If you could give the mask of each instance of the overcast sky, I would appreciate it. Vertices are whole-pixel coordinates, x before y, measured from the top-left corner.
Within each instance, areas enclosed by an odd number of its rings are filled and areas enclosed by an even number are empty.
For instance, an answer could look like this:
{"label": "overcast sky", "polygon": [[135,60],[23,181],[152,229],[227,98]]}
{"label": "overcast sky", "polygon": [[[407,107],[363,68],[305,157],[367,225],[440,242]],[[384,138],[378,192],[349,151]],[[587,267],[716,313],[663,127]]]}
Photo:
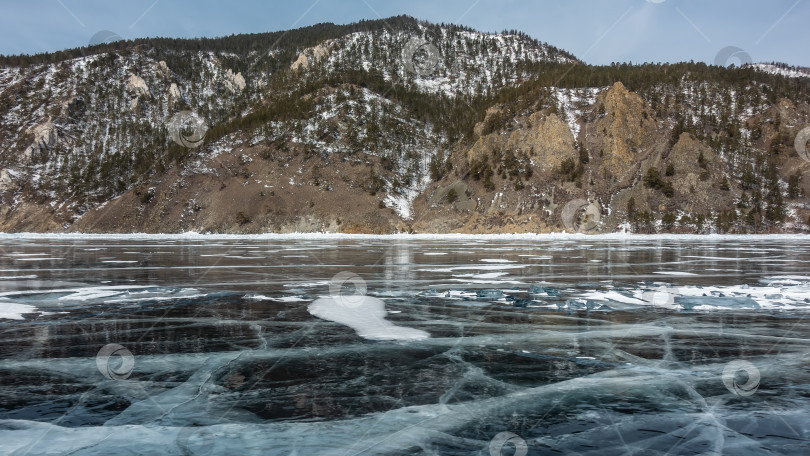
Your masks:
{"label": "overcast sky", "polygon": [[37,53],[86,45],[97,32],[108,29],[125,38],[164,36],[169,37],[211,37],[249,32],[277,31],[324,22],[344,23],[404,14],[435,22],[464,24],[483,31],[521,30],[536,38],[571,52],[587,63],[703,61],[713,63],[720,50],[735,45],[755,61],[780,61],[795,65],[810,66],[810,0],[415,0],[289,0],[285,1],[237,0],[225,1],[203,0],[0,0],[0,54]]}

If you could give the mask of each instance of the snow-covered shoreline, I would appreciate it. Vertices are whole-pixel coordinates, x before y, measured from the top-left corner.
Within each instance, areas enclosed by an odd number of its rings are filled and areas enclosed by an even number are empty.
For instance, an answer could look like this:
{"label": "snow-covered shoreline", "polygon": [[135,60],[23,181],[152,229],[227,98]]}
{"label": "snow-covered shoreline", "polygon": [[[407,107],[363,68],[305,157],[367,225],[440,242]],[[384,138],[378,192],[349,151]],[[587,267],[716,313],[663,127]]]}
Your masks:
{"label": "snow-covered shoreline", "polygon": [[363,234],[329,233],[277,233],[243,234],[198,233],[194,232],[176,233],[129,233],[125,234],[107,233],[41,233],[26,232],[22,233],[0,233],[0,240],[9,239],[142,239],[150,240],[177,239],[282,239],[394,239],[417,240],[460,240],[469,239],[492,240],[646,240],[654,239],[667,240],[772,240],[778,239],[810,241],[810,234],[648,234],[612,233],[587,235],[579,233],[509,233],[487,234],[443,233],[439,234],[431,233]]}

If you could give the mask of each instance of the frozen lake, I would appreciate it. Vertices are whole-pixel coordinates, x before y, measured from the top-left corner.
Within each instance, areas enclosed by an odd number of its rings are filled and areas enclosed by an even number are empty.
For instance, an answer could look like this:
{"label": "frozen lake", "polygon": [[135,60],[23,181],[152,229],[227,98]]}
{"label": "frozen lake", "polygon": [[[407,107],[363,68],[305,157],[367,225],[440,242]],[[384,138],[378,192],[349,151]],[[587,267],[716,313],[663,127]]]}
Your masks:
{"label": "frozen lake", "polygon": [[645,455],[810,455],[810,237],[576,237],[554,236],[448,237],[223,236],[60,237],[0,235],[0,455],[70,455],[174,454],[179,455]]}

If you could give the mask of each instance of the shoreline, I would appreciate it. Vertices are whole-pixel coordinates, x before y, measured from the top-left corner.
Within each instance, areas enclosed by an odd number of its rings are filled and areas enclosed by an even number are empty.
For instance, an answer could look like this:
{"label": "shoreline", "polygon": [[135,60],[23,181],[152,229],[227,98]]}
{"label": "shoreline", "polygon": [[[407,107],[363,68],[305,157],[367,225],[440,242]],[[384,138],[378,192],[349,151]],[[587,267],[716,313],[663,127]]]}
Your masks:
{"label": "shoreline", "polygon": [[206,233],[189,232],[178,233],[48,233],[25,232],[21,233],[0,233],[0,240],[5,239],[137,239],[151,240],[172,239],[245,239],[252,240],[270,239],[289,240],[302,239],[346,240],[359,239],[446,240],[480,239],[485,240],[641,240],[649,239],[668,240],[734,240],[775,239],[793,239],[810,241],[810,234],[675,234],[667,233],[655,234],[613,233],[602,234],[562,233],[502,233],[494,234],[432,233],[360,234],[338,233],[268,233],[246,234]]}

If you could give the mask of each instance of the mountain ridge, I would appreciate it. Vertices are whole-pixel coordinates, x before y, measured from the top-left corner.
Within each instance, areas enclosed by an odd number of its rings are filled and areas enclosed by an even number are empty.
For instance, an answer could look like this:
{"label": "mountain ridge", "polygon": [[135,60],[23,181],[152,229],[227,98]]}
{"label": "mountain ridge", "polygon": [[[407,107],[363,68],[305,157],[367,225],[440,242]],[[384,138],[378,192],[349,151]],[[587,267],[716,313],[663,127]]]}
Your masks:
{"label": "mountain ridge", "polygon": [[[809,79],[751,67],[725,69],[697,63],[589,66],[566,52],[517,32],[486,34],[461,26],[432,24],[402,16],[346,25],[322,24],[290,31],[195,40],[149,39],[111,43],[42,56],[0,57],[0,167],[1,231],[164,232],[263,232],[267,231],[402,232],[618,231],[653,232],[805,232],[809,227],[807,165],[792,144],[809,120]],[[182,126],[195,119],[201,130],[198,144]],[[274,39],[278,48],[261,47]]]}

